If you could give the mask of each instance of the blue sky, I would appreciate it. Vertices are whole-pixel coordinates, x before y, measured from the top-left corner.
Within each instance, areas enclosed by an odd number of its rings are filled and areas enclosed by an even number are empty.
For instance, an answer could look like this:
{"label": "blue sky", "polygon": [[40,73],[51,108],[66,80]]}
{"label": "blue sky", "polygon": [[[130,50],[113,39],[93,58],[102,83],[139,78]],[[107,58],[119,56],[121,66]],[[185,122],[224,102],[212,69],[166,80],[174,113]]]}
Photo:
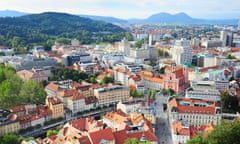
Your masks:
{"label": "blue sky", "polygon": [[167,12],[173,14],[180,12],[184,12],[195,18],[217,19],[240,18],[240,0],[0,0],[0,10],[15,10],[24,12],[35,13],[50,11],[65,12],[75,14],[84,14],[106,16],[112,16],[125,19],[132,18],[146,18],[151,15],[161,12]]}

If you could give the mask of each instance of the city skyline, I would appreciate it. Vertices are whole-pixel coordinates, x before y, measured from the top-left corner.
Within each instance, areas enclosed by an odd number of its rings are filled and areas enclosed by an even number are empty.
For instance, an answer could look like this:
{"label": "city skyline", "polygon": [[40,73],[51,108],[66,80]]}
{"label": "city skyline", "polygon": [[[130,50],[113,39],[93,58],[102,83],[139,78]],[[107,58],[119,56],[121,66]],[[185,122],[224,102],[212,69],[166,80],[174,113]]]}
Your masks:
{"label": "city skyline", "polygon": [[214,19],[230,19],[235,18],[235,19],[240,17],[240,11],[239,4],[240,6],[240,1],[234,0],[230,2],[226,0],[210,0],[212,1],[204,0],[200,1],[184,0],[167,0],[163,1],[153,0],[141,0],[143,1],[133,0],[130,1],[126,0],[72,0],[68,1],[58,0],[27,0],[23,1],[15,0],[9,0],[7,1],[0,1],[0,10],[13,10],[30,13],[38,13],[50,11],[71,13],[72,14],[82,14],[104,16],[110,16],[124,19],[137,18],[146,18],[154,14],[162,12],[166,12],[171,14],[175,14],[181,12],[187,13],[190,16],[195,18]]}

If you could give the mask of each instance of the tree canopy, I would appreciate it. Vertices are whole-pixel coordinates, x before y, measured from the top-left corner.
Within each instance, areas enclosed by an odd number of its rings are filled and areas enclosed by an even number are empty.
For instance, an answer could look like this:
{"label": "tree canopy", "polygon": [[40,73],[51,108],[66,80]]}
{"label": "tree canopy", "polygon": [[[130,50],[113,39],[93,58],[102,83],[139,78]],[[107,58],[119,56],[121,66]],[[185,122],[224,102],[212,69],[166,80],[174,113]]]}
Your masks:
{"label": "tree canopy", "polygon": [[20,142],[20,141],[16,135],[12,134],[6,134],[8,135],[4,135],[1,139],[0,137],[0,144],[19,144]]}
{"label": "tree canopy", "polygon": [[2,65],[0,65],[0,106],[3,108],[7,108],[13,106],[24,104],[34,103],[35,104],[40,104],[45,101],[44,100],[46,96],[46,94],[42,85],[37,83],[37,82],[29,80],[30,81],[22,81],[17,75],[14,69],[10,67]]}
{"label": "tree canopy", "polygon": [[217,125],[212,132],[205,137],[200,133],[200,134],[195,137],[191,140],[188,141],[187,144],[239,144],[240,142],[239,140],[240,136],[240,122],[238,121],[231,122],[223,121]]}

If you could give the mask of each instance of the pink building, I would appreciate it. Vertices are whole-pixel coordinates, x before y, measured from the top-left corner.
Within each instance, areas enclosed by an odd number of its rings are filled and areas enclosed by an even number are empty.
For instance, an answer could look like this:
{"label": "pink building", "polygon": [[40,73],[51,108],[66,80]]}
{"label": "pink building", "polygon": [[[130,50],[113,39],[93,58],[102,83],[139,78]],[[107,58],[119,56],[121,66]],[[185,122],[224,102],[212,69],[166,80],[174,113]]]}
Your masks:
{"label": "pink building", "polygon": [[183,94],[188,82],[188,74],[187,69],[181,66],[167,66],[165,69],[165,74],[163,80],[163,88],[166,89],[171,89],[175,91],[175,92],[179,94]]}

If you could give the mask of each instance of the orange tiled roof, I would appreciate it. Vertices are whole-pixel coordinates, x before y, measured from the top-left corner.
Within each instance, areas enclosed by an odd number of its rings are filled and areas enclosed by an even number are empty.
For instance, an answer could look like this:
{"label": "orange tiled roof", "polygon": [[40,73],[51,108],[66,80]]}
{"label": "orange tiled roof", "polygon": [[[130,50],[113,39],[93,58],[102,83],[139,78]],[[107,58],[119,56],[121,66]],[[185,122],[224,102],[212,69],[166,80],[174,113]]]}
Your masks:
{"label": "orange tiled roof", "polygon": [[231,47],[231,52],[236,52],[240,51],[240,48],[235,47]]}
{"label": "orange tiled roof", "polygon": [[117,110],[106,113],[104,116],[105,119],[109,119],[113,121],[115,121],[119,123],[124,123],[125,120],[127,116],[127,114],[125,114],[122,110],[118,109]]}
{"label": "orange tiled roof", "polygon": [[206,72],[211,69],[216,70],[220,69],[219,68],[219,66],[210,66],[212,67],[208,67],[202,68],[201,67],[200,72]]}
{"label": "orange tiled roof", "polygon": [[163,83],[163,78],[161,77],[144,77],[144,81],[145,80],[158,83]]}
{"label": "orange tiled roof", "polygon": [[114,135],[111,128],[105,128],[105,129],[97,131],[90,133],[89,134],[91,138],[93,143],[96,144],[98,144],[102,139],[110,141],[114,141],[115,139]]}
{"label": "orange tiled roof", "polygon": [[63,91],[58,94],[62,97],[69,97],[75,95],[77,95],[79,93],[78,90],[73,89],[70,89]]}
{"label": "orange tiled roof", "polygon": [[129,85],[129,89],[132,90],[136,90],[136,86],[134,85]]}
{"label": "orange tiled roof", "polygon": [[136,74],[145,76],[149,77],[153,77],[154,73],[153,75],[153,72],[144,70],[140,71]]}
{"label": "orange tiled roof", "polygon": [[75,94],[69,98],[74,101],[76,100],[83,99],[84,99],[84,98],[83,94],[78,93],[76,94]]}
{"label": "orange tiled roof", "polygon": [[56,91],[60,90],[60,88],[57,84],[51,83],[50,83],[45,87],[50,89]]}
{"label": "orange tiled roof", "polygon": [[117,68],[116,71],[127,75],[131,75],[131,72],[130,71],[126,71],[120,68]]}
{"label": "orange tiled roof", "polygon": [[63,103],[61,100],[55,97],[48,97],[47,99],[49,103],[52,103],[50,104],[54,105],[58,104]]}
{"label": "orange tiled roof", "polygon": [[141,81],[141,77],[137,75],[136,76],[134,75],[130,77],[132,78],[130,79],[133,79],[135,81]]}
{"label": "orange tiled roof", "polygon": [[18,71],[17,73],[20,77],[25,78],[26,78],[30,79],[33,75],[34,73],[28,70],[20,70],[22,71]]}

